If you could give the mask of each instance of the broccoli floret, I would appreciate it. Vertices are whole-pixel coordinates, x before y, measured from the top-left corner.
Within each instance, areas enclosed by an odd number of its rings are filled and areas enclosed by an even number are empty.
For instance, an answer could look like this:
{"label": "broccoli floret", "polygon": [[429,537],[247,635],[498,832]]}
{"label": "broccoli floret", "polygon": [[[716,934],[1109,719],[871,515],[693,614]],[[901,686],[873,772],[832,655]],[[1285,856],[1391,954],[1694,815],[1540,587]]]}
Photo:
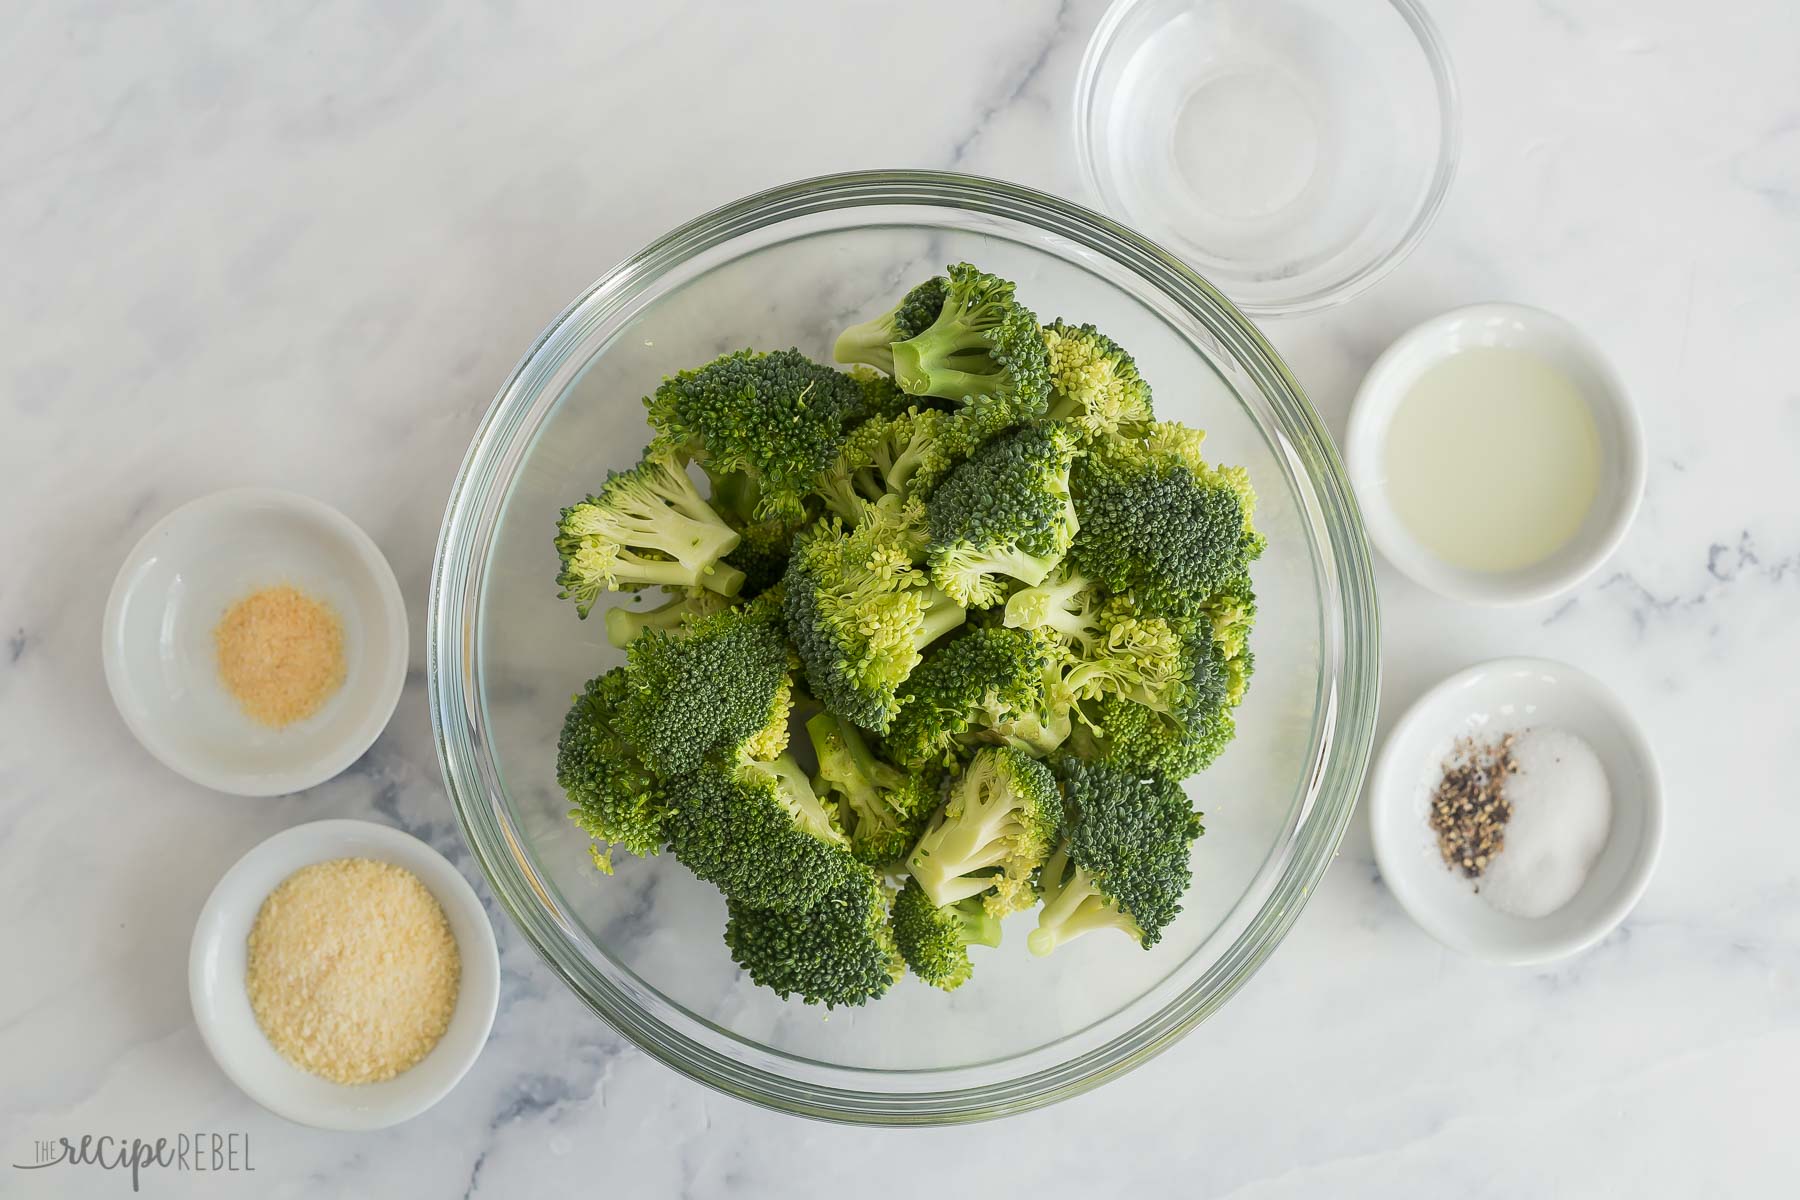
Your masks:
{"label": "broccoli floret", "polygon": [[1065,563],[1054,575],[1037,585],[1016,591],[1007,600],[1004,611],[1004,623],[1007,627],[1044,630],[1055,635],[1080,654],[1091,649],[1102,639],[1101,611],[1108,598],[1103,588]]}
{"label": "broccoli floret", "polygon": [[560,596],[576,601],[579,615],[585,618],[603,589],[634,590],[647,586],[682,587],[702,586],[726,596],[736,595],[743,582],[743,573],[719,561],[739,544],[739,537],[700,496],[676,456],[652,452],[630,471],[612,473],[599,493],[561,511],[555,543],[561,562]]}
{"label": "broccoli floret", "polygon": [[1187,719],[1152,709],[1122,696],[1110,695],[1082,708],[1093,734],[1080,748],[1079,757],[1136,772],[1154,772],[1183,779],[1211,765],[1235,735],[1235,721],[1231,709],[1223,704],[1202,710]]}
{"label": "broccoli floret", "polygon": [[831,713],[821,712],[808,721],[806,727],[820,765],[814,788],[822,799],[835,802],[839,822],[848,835],[851,851],[861,861],[881,866],[901,859],[915,841],[939,800],[939,774],[930,770],[908,773],[876,757],[854,725]]}
{"label": "broccoli floret", "polygon": [[1043,329],[1051,386],[1049,418],[1068,424],[1085,444],[1144,435],[1154,419],[1149,384],[1142,377],[1130,355],[1092,325],[1070,326],[1059,319]]}
{"label": "broccoli floret", "polygon": [[919,662],[923,648],[964,621],[966,611],[929,585],[924,572],[914,567],[902,533],[884,524],[870,524],[848,532],[832,517],[798,538],[783,587],[788,632],[806,669],[811,691],[829,710],[873,731],[885,732],[897,708],[897,688]]}
{"label": "broccoli floret", "polygon": [[1210,765],[1235,735],[1229,688],[1230,670],[1208,622],[1123,615],[1125,604],[1116,598],[1104,606],[1106,635],[1081,657],[1072,654],[1061,681],[1075,720],[1065,753],[1141,772],[1154,771],[1181,779]]}
{"label": "broccoli floret", "polygon": [[890,418],[874,417],[852,430],[831,467],[822,475],[818,489],[827,509],[852,527],[878,520],[907,525],[916,519],[910,505],[927,497],[951,465],[948,415],[932,409],[914,409]]}
{"label": "broccoli floret", "polygon": [[784,747],[791,696],[790,661],[776,605],[764,602],[694,620],[681,634],[651,629],[632,642],[627,652],[627,673],[632,690],[617,713],[621,731],[665,777],[694,771],[708,761],[725,762],[740,756],[770,758]]}
{"label": "broccoli floret", "polygon": [[1048,954],[1061,944],[1094,929],[1117,928],[1133,936],[1146,950],[1155,944],[1170,921],[1181,911],[1180,900],[1192,880],[1188,854],[1193,841],[1203,833],[1200,814],[1193,811],[1179,783],[1170,777],[1066,760],[1060,767],[1068,816],[1064,837],[1043,867],[1039,878],[1044,900],[1037,927],[1028,937],[1028,948],[1036,955]]}
{"label": "broccoli floret", "polygon": [[1120,693],[1163,711],[1173,711],[1184,703],[1181,694],[1195,655],[1210,653],[1211,645],[1204,628],[1195,623],[1139,614],[1137,606],[1126,598],[1113,596],[1077,572],[1065,570],[1039,587],[1025,589],[1008,598],[1005,617],[1007,627],[1030,628],[1060,639],[1069,648],[1064,682],[1072,697],[1088,701],[1106,693]]}
{"label": "broccoli floret", "polygon": [[845,877],[810,905],[776,910],[763,909],[729,896],[725,940],[734,961],[757,985],[769,988],[785,1000],[794,994],[807,1004],[858,1006],[885,993],[905,972],[889,923],[890,892],[871,868],[854,863]]}
{"label": "broccoli floret", "polygon": [[568,816],[594,840],[593,857],[598,869],[612,874],[612,851],[619,846],[637,856],[653,856],[664,846],[668,801],[650,766],[618,730],[618,713],[633,691],[623,666],[589,681],[568,710],[559,740],[556,769],[557,780],[572,805]]}
{"label": "broccoli floret", "polygon": [[999,946],[1001,939],[1001,920],[987,913],[978,897],[940,908],[935,906],[915,880],[909,880],[892,902],[892,927],[896,944],[908,967],[922,980],[945,991],[953,991],[967,981],[973,969],[967,948],[971,945]]}
{"label": "broccoli floret", "polygon": [[980,895],[987,912],[998,917],[1029,906],[1033,899],[1031,876],[1042,865],[1061,822],[1061,804],[1056,781],[1044,764],[1009,746],[981,750],[952,784],[950,794],[906,860],[909,871],[935,905],[940,907]]}
{"label": "broccoli floret", "polygon": [[1108,442],[1077,461],[1071,478],[1080,525],[1070,556],[1076,567],[1118,593],[1129,592],[1149,610],[1186,618],[1199,614],[1206,598],[1240,573],[1262,551],[1263,541],[1249,522],[1254,499],[1242,469],[1208,467],[1195,453],[1200,435],[1175,425],[1159,425],[1145,442]]}
{"label": "broccoli floret", "polygon": [[[1094,731],[1071,744],[1078,755],[1183,777],[1210,764],[1232,738],[1236,727],[1227,709],[1241,701],[1253,660],[1243,641],[1255,611],[1247,571],[1205,600],[1198,618],[1169,618],[1141,613],[1137,605],[1068,569],[1040,586],[1015,593],[1006,603],[1006,625],[1041,630],[1061,638],[1070,650],[1060,677],[1061,697],[1078,702],[1072,715]],[[1052,699],[1059,698],[1055,682],[1046,691]]]}
{"label": "broccoli floret", "polygon": [[891,344],[892,374],[903,389],[916,396],[933,396],[958,402],[957,425],[966,447],[974,447],[1005,427],[1043,416],[1048,407],[1049,371],[1045,346],[1036,316],[1015,299],[1013,284],[965,263],[950,266],[941,310],[931,324],[912,337]]}
{"label": "broccoli floret", "polygon": [[674,634],[682,633],[694,620],[720,612],[730,606],[730,600],[707,589],[684,589],[664,604],[652,609],[640,609],[617,605],[606,610],[604,619],[608,641],[616,648],[625,649],[646,629],[658,629]]}
{"label": "broccoli floret", "polygon": [[1022,630],[978,627],[966,629],[932,650],[899,690],[899,709],[884,740],[884,748],[900,764],[914,767],[953,761],[959,751],[978,741],[1010,742],[1018,725],[1041,712],[1046,674],[1053,648],[1038,636]]}
{"label": "broccoli floret", "polygon": [[[704,366],[668,377],[645,402],[658,435],[652,447],[698,458],[714,480],[721,504],[741,509],[744,489],[754,486],[755,502],[749,513],[752,518],[798,521],[805,517],[804,499],[819,474],[830,464],[850,424],[864,416],[866,400],[862,386],[853,378],[806,358],[796,350],[765,352],[746,350],[726,355]],[[739,472],[744,478],[727,486],[726,474]]]}
{"label": "broccoli floret", "polygon": [[858,865],[849,853],[847,840],[793,758],[785,753],[771,762],[744,764],[734,769],[713,764],[669,781],[670,810],[665,829],[676,857],[697,876],[717,886],[727,897],[761,909],[803,908],[816,902]]}
{"label": "broccoli floret", "polygon": [[934,582],[956,601],[970,607],[989,607],[1005,595],[1004,575],[1032,586],[1041,583],[1067,552],[1079,529],[1076,508],[1069,494],[1073,441],[1062,427],[1047,423],[1023,427],[988,441],[946,477],[927,502],[928,560]]}
{"label": "broccoli floret", "polygon": [[934,276],[907,292],[893,309],[869,321],[849,327],[841,333],[834,346],[834,357],[839,363],[858,364],[876,368],[890,376],[894,374],[894,360],[891,348],[892,343],[912,338],[930,326],[943,310],[948,282],[943,276]]}
{"label": "broccoli floret", "polygon": [[1226,673],[1227,703],[1234,707],[1242,702],[1254,667],[1254,657],[1247,644],[1248,635],[1256,618],[1256,600],[1249,573],[1245,571],[1235,576],[1208,598],[1203,606],[1203,615],[1210,624],[1213,638],[1224,664]]}

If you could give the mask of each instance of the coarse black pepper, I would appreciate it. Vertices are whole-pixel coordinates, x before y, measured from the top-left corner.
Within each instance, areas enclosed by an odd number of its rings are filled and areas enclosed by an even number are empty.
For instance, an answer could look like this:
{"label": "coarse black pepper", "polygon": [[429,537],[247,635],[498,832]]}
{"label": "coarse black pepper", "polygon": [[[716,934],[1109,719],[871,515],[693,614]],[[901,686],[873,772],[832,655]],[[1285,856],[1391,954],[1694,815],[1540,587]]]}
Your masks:
{"label": "coarse black pepper", "polygon": [[1445,864],[1471,879],[1478,879],[1505,846],[1504,831],[1514,809],[1505,796],[1506,780],[1518,770],[1513,754],[1514,735],[1509,734],[1494,742],[1479,742],[1472,738],[1460,738],[1442,768],[1442,776],[1432,797],[1429,824],[1436,835]]}

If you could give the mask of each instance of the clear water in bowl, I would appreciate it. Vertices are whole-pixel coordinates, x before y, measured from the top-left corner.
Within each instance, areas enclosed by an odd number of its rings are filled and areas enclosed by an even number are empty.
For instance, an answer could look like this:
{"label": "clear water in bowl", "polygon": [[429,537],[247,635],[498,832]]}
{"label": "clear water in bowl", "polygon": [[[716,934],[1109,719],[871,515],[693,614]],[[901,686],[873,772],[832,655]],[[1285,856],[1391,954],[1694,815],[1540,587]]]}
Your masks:
{"label": "clear water in bowl", "polygon": [[1249,311],[1268,313],[1315,306],[1328,293],[1377,264],[1405,238],[1435,180],[1442,126],[1433,70],[1406,18],[1383,0],[1121,0],[1089,55],[1082,120],[1085,157],[1106,209],[1177,253]]}
{"label": "clear water in bowl", "polygon": [[[603,954],[671,1002],[732,1035],[782,1054],[847,1067],[922,1071],[1026,1056],[1128,1008],[1149,1014],[1209,968],[1251,913],[1234,911],[1294,827],[1321,737],[1321,614],[1312,548],[1283,448],[1269,443],[1240,400],[1222,353],[1214,368],[1153,311],[1095,275],[1105,264],[1058,259],[1003,235],[877,227],[782,242],[721,262],[642,312],[594,356],[542,427],[506,503],[480,611],[477,648],[486,713],[508,802],[527,847],[560,907]],[[565,707],[584,680],[619,662],[597,615],[584,623],[555,595],[552,532],[558,510],[635,460],[649,435],[641,400],[664,374],[735,348],[790,346],[824,359],[839,328],[885,308],[910,282],[961,258],[1016,279],[1021,297],[1041,314],[1094,322],[1129,348],[1154,386],[1159,413],[1207,429],[1213,456],[1249,466],[1263,501],[1256,518],[1271,544],[1256,573],[1261,605],[1256,677],[1241,715],[1239,738],[1217,766],[1188,784],[1209,829],[1194,851],[1195,884],[1182,914],[1151,953],[1114,934],[1093,934],[1038,960],[1025,950],[1031,914],[1009,918],[1003,947],[977,955],[974,980],[950,996],[908,978],[867,1007],[829,1013],[759,990],[735,969],[721,939],[726,913],[719,895],[667,856],[641,861],[619,854],[612,878],[596,872],[554,780],[555,743]]]}

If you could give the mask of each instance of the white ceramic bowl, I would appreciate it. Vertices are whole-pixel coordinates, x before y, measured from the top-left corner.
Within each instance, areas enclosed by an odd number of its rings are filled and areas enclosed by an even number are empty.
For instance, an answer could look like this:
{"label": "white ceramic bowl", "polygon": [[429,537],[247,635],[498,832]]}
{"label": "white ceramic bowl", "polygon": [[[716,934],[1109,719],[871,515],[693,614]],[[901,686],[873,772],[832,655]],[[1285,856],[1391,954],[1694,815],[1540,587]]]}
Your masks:
{"label": "white ceramic bowl", "polygon": [[[127,726],[156,759],[195,782],[228,793],[261,796],[301,791],[339,774],[367,750],[391,718],[404,684],[408,655],[408,628],[404,601],[391,567],[368,536],[344,515],[316,500],[279,490],[245,489],[208,494],[160,520],[132,550],[119,571],[105,611],[102,652],[108,686]],[[286,583],[330,603],[345,626],[346,681],[316,715],[278,731],[259,725],[244,714],[219,682],[212,631],[230,604],[261,587]]]}
{"label": "white ceramic bowl", "polygon": [[[1405,333],[1377,360],[1363,380],[1350,415],[1345,450],[1347,465],[1371,539],[1394,566],[1418,583],[1451,598],[1479,604],[1512,604],[1546,599],[1574,586],[1600,565],[1619,546],[1637,511],[1645,483],[1646,457],[1641,421],[1622,383],[1599,350],[1580,331],[1560,317],[1526,306],[1496,303],[1476,305],[1442,314]],[[1401,400],[1427,370],[1453,355],[1479,346],[1530,351],[1557,367],[1577,385],[1593,413],[1601,445],[1601,476],[1595,503],[1572,539],[1547,559],[1516,571],[1480,572],[1449,564],[1415,538],[1389,503],[1384,452],[1388,431]]]}
{"label": "white ceramic bowl", "polygon": [[[410,834],[380,824],[342,819],[315,822],[283,830],[249,851],[221,878],[200,913],[190,950],[189,983],[195,1019],[207,1047],[226,1075],[246,1094],[269,1111],[304,1125],[337,1130],[372,1130],[394,1125],[422,1113],[448,1093],[476,1061],[491,1030],[500,987],[496,941],[482,904],[466,880],[443,856]],[[414,873],[441,904],[460,951],[461,981],[456,1008],[444,1037],[419,1064],[386,1082],[352,1086],[336,1084],[293,1066],[278,1053],[258,1026],[246,992],[247,937],[265,897],[292,873],[316,862],[357,857],[387,861]]]}
{"label": "white ceramic bowl", "polygon": [[[1472,666],[1439,684],[1417,701],[1391,731],[1368,785],[1367,800],[1376,857],[1387,887],[1420,926],[1450,948],[1492,961],[1523,964],[1564,957],[1588,947],[1616,927],[1643,894],[1659,856],[1663,827],[1663,797],[1658,765],[1647,738],[1617,696],[1596,679],[1574,667],[1546,659],[1507,658]],[[1429,801],[1455,739],[1469,735],[1491,736],[1528,727],[1558,727],[1584,738],[1605,767],[1614,812],[1607,841],[1580,891],[1563,907],[1545,917],[1529,919],[1504,914],[1481,899],[1468,879],[1444,865],[1428,823]]]}

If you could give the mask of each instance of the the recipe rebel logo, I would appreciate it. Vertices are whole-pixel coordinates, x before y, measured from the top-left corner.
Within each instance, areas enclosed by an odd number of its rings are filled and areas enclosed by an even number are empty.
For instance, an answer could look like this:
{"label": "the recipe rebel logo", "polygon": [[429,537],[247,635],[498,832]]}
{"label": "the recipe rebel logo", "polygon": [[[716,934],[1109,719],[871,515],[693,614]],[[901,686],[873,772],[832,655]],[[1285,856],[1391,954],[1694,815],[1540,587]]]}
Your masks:
{"label": "the recipe rebel logo", "polygon": [[48,1169],[85,1168],[129,1174],[132,1191],[137,1192],[145,1175],[156,1170],[186,1173],[250,1173],[257,1169],[252,1160],[248,1133],[197,1132],[150,1139],[140,1137],[84,1134],[78,1140],[67,1137],[34,1140],[27,1162],[13,1161],[14,1170],[31,1171]]}

